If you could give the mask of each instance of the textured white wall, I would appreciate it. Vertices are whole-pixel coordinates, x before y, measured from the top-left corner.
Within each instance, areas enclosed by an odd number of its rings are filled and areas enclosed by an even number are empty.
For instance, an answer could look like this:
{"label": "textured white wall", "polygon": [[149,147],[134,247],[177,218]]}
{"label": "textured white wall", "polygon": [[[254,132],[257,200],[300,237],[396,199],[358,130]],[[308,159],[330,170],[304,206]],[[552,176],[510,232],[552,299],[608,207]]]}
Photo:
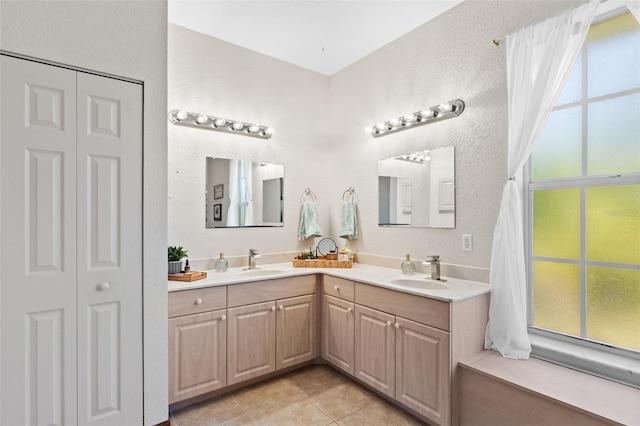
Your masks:
{"label": "textured white wall", "polygon": [[12,1],[2,0],[0,4],[0,49],[47,60],[144,81],[144,197],[143,204],[144,238],[144,415],[145,425],[154,425],[167,420],[167,361],[166,210],[166,58],[167,47],[166,38],[167,4],[161,0],[137,1]]}
{"label": "textured white wall", "polygon": [[[256,246],[264,253],[296,250],[311,243],[296,242],[300,194],[307,185],[317,192],[323,232],[343,244],[337,236],[342,192],[354,185],[359,201],[361,237],[350,243],[355,252],[400,258],[408,251],[417,259],[440,253],[445,263],[489,268],[493,232],[506,175],[507,129],[507,96],[504,45],[497,47],[490,41],[581,4],[586,0],[568,1],[515,0],[505,1],[468,0],[329,78],[172,25],[169,30],[169,106],[275,126],[277,134],[269,142],[169,126],[169,242],[189,246],[191,258],[213,257],[220,250],[232,256],[245,254],[249,246]],[[456,150],[456,229],[378,228],[377,160],[391,156],[453,144]],[[244,157],[285,164],[285,225],[284,229],[204,230],[204,157],[208,155],[236,158]],[[466,108],[460,117],[375,139],[362,130],[384,120],[458,98],[465,100]],[[462,252],[462,234],[474,235],[473,252]]]}
{"label": "textured white wall", "polygon": [[[268,140],[168,125],[168,189],[169,245],[183,245],[189,250],[189,259],[217,257],[223,251],[227,257],[247,255],[249,248],[257,248],[263,253],[291,251],[310,246],[297,240],[300,196],[307,186],[317,193],[320,222],[329,232],[330,196],[341,190],[330,188],[333,158],[329,148],[331,130],[329,126],[329,81],[327,77],[183,28],[169,24],[168,109],[180,109],[271,126],[276,134]],[[208,156],[284,164],[285,185],[284,190],[284,228],[205,229],[205,194],[206,160]]]}
{"label": "textured white wall", "polygon": [[[332,151],[336,153],[336,168],[350,171],[347,182],[355,187],[359,195],[362,229],[361,238],[352,244],[355,251],[397,257],[408,251],[416,258],[423,259],[425,255],[440,254],[445,263],[489,268],[494,228],[506,174],[507,134],[507,94],[504,44],[497,48],[491,41],[584,2],[577,1],[486,1],[467,0],[434,20],[422,26],[331,77],[330,81],[331,123],[337,130],[332,136]],[[376,161],[382,158],[451,144],[455,146],[456,174],[456,229],[387,229],[377,227],[377,196],[375,184]],[[464,100],[467,106],[460,117],[375,139],[362,131],[364,127],[457,98]],[[462,234],[473,234],[473,252],[462,252]],[[332,217],[333,228],[338,227],[338,215]],[[360,167],[352,167],[355,160]]]}

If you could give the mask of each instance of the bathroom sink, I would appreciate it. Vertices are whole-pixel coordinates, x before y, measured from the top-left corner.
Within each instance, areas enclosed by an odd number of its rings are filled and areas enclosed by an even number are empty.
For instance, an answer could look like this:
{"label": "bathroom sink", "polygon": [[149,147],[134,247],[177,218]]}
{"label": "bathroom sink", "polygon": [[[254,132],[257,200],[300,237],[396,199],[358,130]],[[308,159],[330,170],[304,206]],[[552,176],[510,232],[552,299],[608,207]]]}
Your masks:
{"label": "bathroom sink", "polygon": [[276,275],[284,273],[285,271],[277,269],[253,269],[249,270],[245,270],[238,272],[237,276],[248,277],[260,277]]}
{"label": "bathroom sink", "polygon": [[419,289],[438,290],[447,290],[452,288],[445,283],[434,280],[423,278],[400,278],[391,280],[390,283],[395,285]]}

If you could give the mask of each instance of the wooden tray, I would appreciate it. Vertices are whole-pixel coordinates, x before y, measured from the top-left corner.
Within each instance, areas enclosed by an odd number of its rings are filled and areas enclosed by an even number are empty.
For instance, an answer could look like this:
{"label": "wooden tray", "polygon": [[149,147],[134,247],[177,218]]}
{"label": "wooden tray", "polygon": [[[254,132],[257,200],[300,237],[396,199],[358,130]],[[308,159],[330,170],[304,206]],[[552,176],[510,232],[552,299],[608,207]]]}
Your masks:
{"label": "wooden tray", "polygon": [[207,272],[190,271],[185,273],[175,274],[168,274],[168,279],[176,281],[185,281],[189,282],[203,279],[207,277]]}
{"label": "wooden tray", "polygon": [[321,268],[351,268],[353,265],[353,260],[345,261],[334,260],[318,259],[313,259],[309,260],[305,259],[299,259],[295,258],[293,261],[293,267]]}

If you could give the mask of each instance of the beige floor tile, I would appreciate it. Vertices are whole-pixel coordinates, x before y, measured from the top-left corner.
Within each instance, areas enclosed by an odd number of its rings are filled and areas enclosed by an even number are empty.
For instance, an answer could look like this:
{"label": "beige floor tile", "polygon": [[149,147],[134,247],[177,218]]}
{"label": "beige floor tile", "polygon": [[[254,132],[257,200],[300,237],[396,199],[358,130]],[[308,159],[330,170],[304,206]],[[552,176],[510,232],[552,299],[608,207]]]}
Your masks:
{"label": "beige floor tile", "polygon": [[288,381],[299,388],[302,392],[308,392],[337,378],[341,377],[339,374],[329,367],[322,365],[314,365],[289,373],[282,378]]}
{"label": "beige floor tile", "polygon": [[297,426],[301,425],[308,426],[326,426],[334,421],[328,417],[312,404],[302,395],[297,395],[273,404],[263,410],[259,411],[254,414],[256,424],[261,425],[270,426],[274,425],[281,426]]}
{"label": "beige floor tile", "polygon": [[399,409],[389,404],[382,401],[377,401],[337,421],[337,424],[341,426],[412,426],[425,424],[404,413]]}
{"label": "beige floor tile", "polygon": [[172,413],[173,420],[171,425],[182,426],[219,425],[246,415],[245,410],[230,396],[222,396],[178,410]]}
{"label": "beige floor tile", "polygon": [[265,382],[250,386],[232,393],[233,398],[247,413],[252,415],[255,412],[284,399],[300,394],[301,390],[288,381],[281,378],[269,380]]}
{"label": "beige floor tile", "polygon": [[314,390],[307,393],[307,398],[317,407],[332,419],[337,420],[357,411],[361,408],[371,404],[376,400],[374,396],[359,386],[345,379],[338,378],[318,387]]}

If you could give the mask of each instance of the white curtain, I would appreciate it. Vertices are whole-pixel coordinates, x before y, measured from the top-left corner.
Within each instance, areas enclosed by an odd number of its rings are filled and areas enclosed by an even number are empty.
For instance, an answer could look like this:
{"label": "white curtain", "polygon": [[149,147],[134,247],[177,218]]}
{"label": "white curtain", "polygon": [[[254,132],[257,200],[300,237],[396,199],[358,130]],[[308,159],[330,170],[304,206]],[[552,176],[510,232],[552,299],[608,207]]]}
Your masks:
{"label": "white curtain", "polygon": [[226,226],[239,226],[239,190],[238,186],[239,170],[241,166],[241,160],[229,160],[229,186],[228,190],[229,198],[229,206],[227,214],[227,219]]}
{"label": "white curtain", "polygon": [[252,199],[253,197],[252,185],[253,181],[253,176],[252,171],[253,163],[250,161],[243,161],[244,172],[245,182],[245,198],[244,203],[246,207],[245,210],[245,221],[244,225],[247,226],[255,225],[254,211]]}
{"label": "white curtain", "polygon": [[594,0],[585,5],[531,27],[519,31],[506,38],[507,59],[508,109],[509,128],[508,141],[508,172],[510,178],[505,185],[499,215],[495,228],[490,269],[491,297],[489,316],[485,339],[485,348],[497,350],[507,358],[527,359],[531,350],[527,330],[526,305],[526,280],[524,250],[522,204],[518,187],[514,179],[530,155],[572,68],[579,54],[600,0]]}

